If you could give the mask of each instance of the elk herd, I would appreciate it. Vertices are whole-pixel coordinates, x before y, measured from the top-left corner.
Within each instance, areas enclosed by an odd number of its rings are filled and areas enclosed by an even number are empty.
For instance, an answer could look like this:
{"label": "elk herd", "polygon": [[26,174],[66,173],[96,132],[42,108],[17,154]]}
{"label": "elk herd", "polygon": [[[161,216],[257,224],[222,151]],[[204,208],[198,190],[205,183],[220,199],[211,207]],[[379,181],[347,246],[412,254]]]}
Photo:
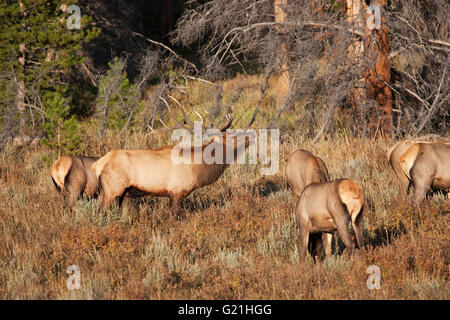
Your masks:
{"label": "elk herd", "polygon": [[[56,188],[65,198],[65,206],[71,208],[82,194],[90,198],[98,195],[102,210],[108,208],[113,201],[118,200],[120,205],[125,197],[134,198],[148,195],[169,197],[172,209],[176,211],[182,198],[187,196],[196,189],[212,184],[218,180],[228,166],[227,161],[220,163],[198,163],[192,162],[174,163],[171,156],[176,146],[170,145],[151,150],[116,150],[110,151],[100,158],[80,156],[64,156],[55,161],[51,168],[51,177]],[[308,249],[314,260],[331,255],[333,234],[336,230],[351,256],[355,249],[363,247],[363,210],[365,199],[363,190],[357,182],[344,178],[331,180],[325,163],[307,150],[299,149],[290,154],[285,170],[287,180],[292,193],[295,218],[297,225],[300,257],[304,257]],[[415,140],[404,140],[396,143],[387,153],[387,158],[399,182],[402,196],[407,195],[412,187],[414,194],[413,200],[417,205],[422,202],[430,188],[440,189],[450,194],[450,142],[430,142]],[[200,147],[190,147],[189,154],[193,158],[210,146],[222,151],[224,158],[228,151],[234,153],[235,159],[253,142],[247,137],[241,142],[234,133],[230,139],[225,132],[235,117],[228,118],[228,122],[220,130],[222,137],[212,139]],[[177,121],[177,128],[186,127],[186,116],[184,122]],[[174,128],[165,127],[161,132],[166,132]],[[353,237],[350,227],[350,223],[354,232]]]}

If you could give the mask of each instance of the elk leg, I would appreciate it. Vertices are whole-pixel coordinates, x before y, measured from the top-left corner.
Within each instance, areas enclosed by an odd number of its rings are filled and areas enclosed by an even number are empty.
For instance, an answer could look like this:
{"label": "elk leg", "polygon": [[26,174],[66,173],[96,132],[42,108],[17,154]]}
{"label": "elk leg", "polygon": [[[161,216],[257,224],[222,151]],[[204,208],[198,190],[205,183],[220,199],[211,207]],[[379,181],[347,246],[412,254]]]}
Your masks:
{"label": "elk leg", "polygon": [[348,225],[350,221],[349,215],[342,205],[339,209],[336,209],[338,214],[334,217],[335,219],[336,227],[338,231],[339,235],[341,239],[344,243],[349,252],[350,255],[353,255],[354,245],[350,231],[348,227]]}
{"label": "elk leg", "polygon": [[107,210],[110,206],[111,202],[120,197],[125,193],[126,188],[120,185],[120,180],[116,177],[112,177],[116,179],[111,179],[110,175],[102,174],[100,177],[100,182],[102,187],[102,191],[99,198],[102,210]]}
{"label": "elk leg", "polygon": [[172,209],[172,213],[173,211],[176,215],[177,214],[180,208],[180,203],[182,196],[182,194],[178,193],[171,193],[170,196],[170,205]]}
{"label": "elk leg", "polygon": [[427,177],[418,173],[415,173],[412,169],[411,175],[412,181],[413,179],[414,194],[414,198],[413,198],[416,204],[418,205],[425,199],[427,191],[430,189],[432,182],[432,177],[430,176]]}
{"label": "elk leg", "polygon": [[402,197],[405,198],[405,195],[408,195],[410,191],[411,182],[409,178],[402,172],[400,172],[398,176],[399,183],[402,191]]}
{"label": "elk leg", "polygon": [[308,248],[310,253],[313,258],[313,259],[316,264],[316,259],[321,260],[323,251],[322,233],[317,233],[315,234],[310,234],[309,237],[309,244]]}
{"label": "elk leg", "polygon": [[352,222],[353,229],[354,229],[358,246],[358,248],[362,248],[363,244],[363,240],[362,236],[363,230],[363,217],[361,213],[356,217],[356,218],[355,222]]}
{"label": "elk leg", "polygon": [[298,202],[299,198],[299,197],[296,193],[292,192],[294,203],[294,208],[295,208]]}
{"label": "elk leg", "polygon": [[411,186],[412,185],[411,181],[408,180],[408,183],[406,189],[406,195],[409,195],[410,194]]}
{"label": "elk leg", "polygon": [[80,195],[80,192],[76,192],[70,191],[66,197],[65,208],[71,209],[75,204],[77,200]]}
{"label": "elk leg", "polygon": [[78,198],[79,198],[83,191],[83,187],[75,182],[68,181],[65,185],[65,189],[69,191],[65,194],[65,208],[71,209],[75,204]]}
{"label": "elk leg", "polygon": [[299,226],[299,238],[298,236],[299,244],[299,254],[301,261],[306,256],[307,248],[308,250],[309,234],[308,221],[300,221]]}
{"label": "elk leg", "polygon": [[323,233],[322,236],[322,240],[324,244],[325,250],[325,255],[326,257],[330,257],[332,253],[332,244],[333,234],[331,233]]}
{"label": "elk leg", "polygon": [[94,197],[97,191],[98,187],[98,185],[93,183],[88,183],[85,188],[84,193],[87,197]]}

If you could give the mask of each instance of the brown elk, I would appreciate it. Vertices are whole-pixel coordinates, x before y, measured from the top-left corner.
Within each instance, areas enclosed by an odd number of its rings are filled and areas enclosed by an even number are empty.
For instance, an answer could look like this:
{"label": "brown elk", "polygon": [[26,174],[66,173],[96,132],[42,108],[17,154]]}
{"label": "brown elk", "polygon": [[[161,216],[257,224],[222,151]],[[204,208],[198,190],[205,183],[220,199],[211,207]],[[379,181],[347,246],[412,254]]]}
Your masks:
{"label": "brown elk", "polygon": [[[216,182],[228,166],[227,159],[227,154],[232,154],[235,160],[244,152],[250,143],[250,139],[247,135],[244,139],[240,139],[236,136],[224,135],[223,131],[229,128],[236,115],[230,116],[227,123],[217,130],[222,132],[219,138],[213,139],[208,143],[200,146],[187,147],[172,145],[152,150],[117,150],[111,151],[94,163],[92,170],[99,179],[101,187],[100,200],[102,208],[108,207],[113,200],[118,199],[120,204],[124,196],[136,197],[147,195],[170,197],[172,208],[177,211],[181,198],[188,196],[193,190]],[[164,100],[172,118],[176,122],[176,126],[151,131],[155,133],[166,132],[178,128],[184,128],[192,132],[192,129],[185,124],[193,124],[186,116],[183,110],[184,121],[177,121],[167,102]],[[213,150],[211,154],[219,157],[221,161],[210,163],[204,161],[203,156],[206,150]],[[184,162],[173,162],[173,155],[182,153]],[[195,159],[201,159],[199,164]]]}
{"label": "brown elk", "polygon": [[325,163],[318,157],[314,156],[311,152],[299,148],[290,155],[286,168],[286,176],[288,180],[294,200],[294,204],[295,206],[305,187],[312,183],[322,183],[329,180],[329,175]]}
{"label": "brown elk", "polygon": [[[286,169],[286,175],[294,200],[294,207],[295,207],[305,187],[313,183],[323,183],[329,181],[329,175],[325,163],[318,157],[314,156],[310,151],[299,149],[292,153],[289,157]],[[316,235],[310,235],[310,251],[314,259],[316,255],[320,256],[324,243],[325,245],[325,255],[330,257],[332,248],[332,233],[323,233]]]}
{"label": "brown elk", "polygon": [[408,183],[413,185],[414,191],[414,200],[417,204],[423,201],[428,190],[432,187],[445,190],[448,192],[450,191],[450,143],[416,143],[400,156],[400,165],[403,173],[408,179]]}
{"label": "brown elk", "polygon": [[99,159],[98,157],[76,156],[62,156],[53,163],[50,171],[52,179],[56,189],[65,197],[65,207],[71,208],[83,192],[87,197],[92,197],[97,193],[98,181],[97,177],[91,170],[92,164]]}
{"label": "brown elk", "polygon": [[404,173],[401,167],[400,158],[409,148],[415,144],[420,143],[429,144],[438,143],[436,142],[432,142],[417,140],[401,140],[403,141],[398,141],[395,145],[390,148],[387,153],[387,158],[399,182],[402,196],[403,196],[409,193],[410,185],[410,180],[407,174]]}
{"label": "brown elk", "polygon": [[303,259],[307,251],[310,234],[324,233],[331,233],[337,230],[350,255],[354,252],[354,242],[349,229],[349,222],[351,222],[355,233],[358,247],[362,247],[363,241],[362,235],[363,227],[363,219],[362,210],[364,203],[364,194],[360,186],[353,181],[348,179],[341,179],[323,183],[313,183],[306,187],[302,193],[295,210],[296,221],[299,228],[300,251],[300,255]]}

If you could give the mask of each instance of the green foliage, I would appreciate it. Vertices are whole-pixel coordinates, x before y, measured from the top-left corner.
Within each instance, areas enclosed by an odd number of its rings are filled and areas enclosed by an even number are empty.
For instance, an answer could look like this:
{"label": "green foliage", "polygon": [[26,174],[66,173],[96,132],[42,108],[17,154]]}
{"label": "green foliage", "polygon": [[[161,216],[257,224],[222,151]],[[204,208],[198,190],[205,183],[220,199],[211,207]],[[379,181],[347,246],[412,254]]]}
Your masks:
{"label": "green foliage", "polygon": [[82,151],[82,140],[78,131],[78,123],[76,119],[73,115],[70,115],[71,108],[65,99],[58,92],[47,94],[45,100],[47,121],[43,124],[43,128],[47,136],[48,137],[43,138],[42,143],[53,149],[57,149],[59,154],[66,152],[71,153],[78,153]]}
{"label": "green foliage", "polygon": [[[55,0],[23,0],[19,1],[0,1],[0,19],[2,23],[0,30],[0,73],[9,75],[1,80],[5,82],[0,88],[0,101],[13,101],[17,93],[14,89],[18,81],[24,81],[25,87],[25,101],[39,101],[39,97],[43,97],[50,92],[58,92],[66,98],[72,99],[75,94],[79,94],[77,87],[72,85],[75,80],[75,67],[81,64],[84,58],[81,54],[82,44],[90,41],[99,35],[100,29],[96,27],[90,27],[92,19],[81,12],[81,29],[75,29],[69,30],[67,26],[67,20],[73,13],[69,14],[66,10],[61,10],[79,2],[75,0],[61,1]],[[14,103],[7,103],[6,108],[14,107]],[[42,104],[35,105],[40,108]]]}
{"label": "green foliage", "polygon": [[96,102],[99,114],[103,119],[103,129],[108,129],[115,133],[122,129],[127,123],[132,124],[136,113],[143,106],[140,102],[141,95],[138,86],[130,82],[125,71],[126,64],[124,60],[115,57],[108,65],[109,69],[107,70],[106,74],[101,76],[98,90],[98,94]]}

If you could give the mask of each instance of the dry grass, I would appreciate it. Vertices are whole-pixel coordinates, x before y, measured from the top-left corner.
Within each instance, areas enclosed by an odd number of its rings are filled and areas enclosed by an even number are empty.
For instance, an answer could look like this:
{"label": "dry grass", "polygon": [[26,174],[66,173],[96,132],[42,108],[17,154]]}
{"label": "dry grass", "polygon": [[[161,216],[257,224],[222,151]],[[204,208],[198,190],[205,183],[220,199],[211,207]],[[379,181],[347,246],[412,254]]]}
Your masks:
{"label": "dry grass", "polygon": [[[98,213],[97,200],[81,199],[72,212],[64,211],[50,181],[48,162],[42,160],[47,150],[19,149],[9,146],[0,153],[1,184],[0,191],[0,297],[6,299],[180,299],[340,299],[449,299],[449,201],[437,195],[423,205],[420,215],[408,202],[397,199],[398,186],[385,158],[386,143],[382,141],[353,141],[341,138],[312,145],[308,140],[283,142],[282,155],[298,147],[306,148],[323,158],[328,165],[332,177],[350,177],[361,183],[368,198],[375,204],[375,208],[366,210],[365,237],[369,248],[351,259],[338,254],[315,266],[309,256],[304,263],[299,263],[296,240],[296,228],[292,215],[292,199],[281,170],[276,176],[260,177],[256,165],[235,165],[230,167],[216,184],[199,190],[184,200],[182,214],[170,217],[167,199],[145,198],[126,205],[122,211],[114,208],[105,214]],[[368,290],[366,268],[373,263],[381,268],[382,286],[380,290]],[[81,290],[68,290],[66,268],[73,263],[81,267]],[[281,169],[286,164],[282,156]],[[339,242],[335,251],[343,246]]]}
{"label": "dry grass", "polygon": [[[49,168],[55,157],[43,147],[25,149],[9,146],[0,151],[0,298],[5,299],[393,299],[449,299],[449,285],[450,201],[437,194],[423,204],[420,213],[406,200],[399,199],[397,181],[384,155],[390,143],[380,140],[356,140],[338,134],[332,139],[313,144],[310,138],[302,138],[294,134],[289,138],[284,137],[280,149],[280,171],[274,176],[259,176],[259,165],[232,165],[215,184],[196,191],[183,201],[180,216],[169,216],[168,199],[147,197],[126,204],[122,210],[114,208],[104,214],[99,213],[97,200],[81,199],[71,212],[63,210],[61,200],[54,190],[49,174]],[[334,256],[315,266],[309,256],[303,263],[299,262],[291,195],[284,177],[284,168],[288,154],[298,148],[306,148],[322,158],[327,165],[332,178],[349,177],[361,183],[369,203],[364,213],[366,217],[364,232],[367,250],[361,251],[352,259],[340,253],[343,247],[340,241],[334,245]],[[111,136],[100,140],[93,134],[86,134],[85,154],[100,155],[113,148],[149,148],[166,142],[134,133],[120,139]],[[381,270],[381,290],[369,290],[366,285],[368,265],[378,265]],[[81,268],[81,289],[67,290],[67,267],[74,264]],[[209,99],[205,90],[194,87],[197,95],[189,95],[193,106]],[[257,95],[249,90],[239,102],[245,105],[257,99]],[[273,92],[269,92],[262,107],[269,114]],[[224,100],[232,96],[226,92]],[[247,86],[256,86],[250,81]]]}

